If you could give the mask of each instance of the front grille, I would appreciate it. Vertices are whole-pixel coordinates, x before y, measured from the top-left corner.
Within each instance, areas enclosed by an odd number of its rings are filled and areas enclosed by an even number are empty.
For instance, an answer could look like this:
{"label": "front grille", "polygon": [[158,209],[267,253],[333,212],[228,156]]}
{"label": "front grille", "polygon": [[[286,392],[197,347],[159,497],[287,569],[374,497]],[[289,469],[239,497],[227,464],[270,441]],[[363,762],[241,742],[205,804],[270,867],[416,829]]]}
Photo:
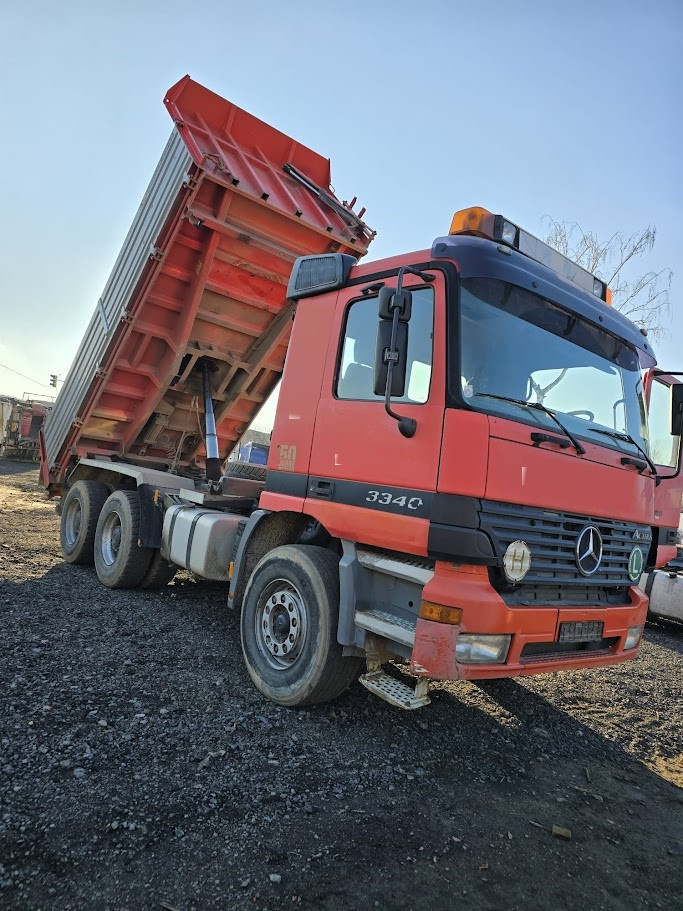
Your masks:
{"label": "front grille", "polygon": [[613,652],[619,641],[619,637],[606,637],[600,640],[585,642],[568,642],[528,643],[523,647],[520,657],[521,663],[547,661],[565,658],[590,657],[596,657]]}
{"label": "front grille", "polygon": [[581,586],[545,585],[528,585],[524,582],[513,587],[506,582],[501,582],[500,573],[496,571],[496,577],[493,581],[494,587],[498,590],[504,602],[511,607],[551,606],[556,605],[565,607],[570,606],[584,607],[601,606],[622,606],[631,604],[626,586],[612,587],[585,585]]}
{"label": "front grille", "polygon": [[[561,586],[565,593],[568,586],[593,590],[603,587],[627,587],[633,584],[628,575],[629,554],[637,543],[646,554],[649,547],[650,527],[628,522],[560,512],[515,504],[483,500],[479,526],[492,538],[497,555],[502,558],[508,545],[519,539],[524,540],[530,548],[532,556],[530,568],[523,581],[523,587],[538,585]],[[588,525],[594,525],[599,529],[603,542],[602,560],[596,572],[590,576],[584,576],[578,569],[575,554],[577,539],[582,529]]]}

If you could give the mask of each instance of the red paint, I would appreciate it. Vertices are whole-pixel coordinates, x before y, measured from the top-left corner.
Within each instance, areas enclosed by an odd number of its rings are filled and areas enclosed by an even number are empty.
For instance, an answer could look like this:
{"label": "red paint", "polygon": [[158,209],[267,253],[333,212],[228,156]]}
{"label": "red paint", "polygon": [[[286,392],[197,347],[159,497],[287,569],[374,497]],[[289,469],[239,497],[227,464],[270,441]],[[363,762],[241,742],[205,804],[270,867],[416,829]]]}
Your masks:
{"label": "red paint", "polygon": [[[216,369],[211,378],[220,454],[225,459],[282,375],[292,323],[288,317],[276,323],[282,310],[288,308],[286,289],[293,261],[298,255],[338,251],[363,256],[374,233],[360,222],[354,225],[282,170],[290,163],[332,197],[329,160],[185,77],[166,93],[165,103],[193,159],[189,184],[179,190],[171,216],[155,242],[160,257],[150,259],[102,358],[100,368],[78,407],[77,420],[67,433],[54,465],[45,466],[53,493],[60,490],[69,467],[80,455],[129,456],[161,469],[175,457],[180,443],[185,445],[177,464],[184,470],[204,461],[204,447],[197,429],[196,394],[202,395],[197,360],[206,354]],[[264,333],[279,326],[268,347],[263,344]],[[327,334],[315,336],[315,346],[327,341]],[[196,434],[194,444],[188,443],[188,429]]]}
{"label": "red paint", "polygon": [[[560,450],[550,447],[534,447],[529,439],[533,428],[506,421],[496,420],[496,426],[492,423],[492,437],[490,443],[486,498],[576,513],[648,524],[653,513],[654,483],[648,475],[640,475],[634,468],[620,466],[621,453],[585,443],[587,454],[581,457],[572,450]],[[525,442],[514,442],[514,437],[525,438]],[[503,428],[502,423],[513,426]]]}
{"label": "red paint", "polygon": [[488,466],[489,430],[489,416],[480,412],[447,409],[444,418],[443,440],[439,471],[438,492],[458,494],[480,498],[485,496]]}
{"label": "red paint", "polygon": [[[463,608],[463,617],[460,627],[418,620],[415,643],[411,663],[418,675],[444,679],[475,679],[514,676],[599,666],[625,660],[635,656],[635,650],[624,653],[623,647],[629,627],[644,625],[648,600],[636,586],[629,589],[630,605],[618,607],[563,608],[547,607],[508,607],[490,585],[487,570],[482,567],[455,567],[451,564],[437,562],[435,574],[424,588],[423,599],[438,603]],[[574,653],[542,660],[521,660],[522,650],[527,643],[556,642],[560,622],[590,620],[604,622],[604,638],[618,637],[618,644],[607,654]],[[459,633],[512,634],[512,639],[506,662],[502,664],[481,665],[461,664],[455,661],[455,630]]]}
{"label": "red paint", "polygon": [[[445,398],[445,288],[443,274],[437,273],[433,285],[435,293],[435,319],[433,349],[433,364],[429,400],[424,404],[400,404],[395,407],[400,414],[416,419],[418,429],[412,438],[403,437],[399,432],[397,422],[387,414],[382,401],[364,402],[338,399],[335,394],[336,371],[339,359],[339,346],[348,307],[361,296],[362,285],[345,289],[338,294],[317,413],[309,473],[319,476],[367,482],[374,486],[389,485],[433,492],[436,486],[441,446]],[[404,283],[407,288],[422,283],[417,277],[408,275]],[[400,257],[400,265],[420,262],[413,256]],[[325,300],[318,299],[322,307]]]}
{"label": "red paint", "polygon": [[459,630],[458,626],[440,623],[423,619],[418,619],[415,635],[415,640],[410,663],[410,672],[419,677],[423,676],[439,680],[454,680],[462,677],[461,668],[458,664],[455,657],[455,651]]}

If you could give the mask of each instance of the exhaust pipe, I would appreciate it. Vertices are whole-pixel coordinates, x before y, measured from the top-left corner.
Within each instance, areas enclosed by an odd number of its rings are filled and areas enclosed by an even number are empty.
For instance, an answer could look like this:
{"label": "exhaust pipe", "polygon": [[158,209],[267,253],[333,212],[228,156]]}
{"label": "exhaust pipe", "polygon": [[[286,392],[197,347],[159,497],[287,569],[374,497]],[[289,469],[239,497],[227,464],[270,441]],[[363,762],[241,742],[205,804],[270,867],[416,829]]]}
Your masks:
{"label": "exhaust pipe", "polygon": [[209,365],[205,362],[202,366],[203,376],[203,386],[205,421],[206,470],[206,477],[212,488],[218,485],[221,475],[221,466],[218,442],[209,375]]}

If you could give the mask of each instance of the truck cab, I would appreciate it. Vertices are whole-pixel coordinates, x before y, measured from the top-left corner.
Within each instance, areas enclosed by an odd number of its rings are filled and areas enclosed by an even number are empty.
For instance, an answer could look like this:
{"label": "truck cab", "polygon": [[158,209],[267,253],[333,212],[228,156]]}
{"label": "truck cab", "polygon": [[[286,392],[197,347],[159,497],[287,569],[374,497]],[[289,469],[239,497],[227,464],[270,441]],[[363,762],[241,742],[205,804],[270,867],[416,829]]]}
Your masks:
{"label": "truck cab", "polygon": [[[340,633],[344,645],[362,647],[372,632],[413,628],[409,667],[414,674],[443,679],[496,677],[613,663],[635,654],[644,622],[646,603],[636,585],[651,545],[655,471],[649,461],[643,367],[655,363],[648,341],[631,323],[606,305],[607,288],[505,221],[510,243],[495,236],[494,215],[469,210],[456,214],[450,236],[436,239],[429,250],[351,269],[332,291],[310,286],[298,294],[296,268],[290,285],[297,297],[297,313],[280,394],[261,509],[305,513],[343,545],[342,572],[356,579],[355,563],[414,562],[417,576],[430,575],[419,592],[372,580],[374,599],[349,581],[356,626]],[[397,285],[400,272],[412,307],[398,355],[402,378],[391,399],[392,410],[415,425],[408,436],[384,404],[381,295]]]}

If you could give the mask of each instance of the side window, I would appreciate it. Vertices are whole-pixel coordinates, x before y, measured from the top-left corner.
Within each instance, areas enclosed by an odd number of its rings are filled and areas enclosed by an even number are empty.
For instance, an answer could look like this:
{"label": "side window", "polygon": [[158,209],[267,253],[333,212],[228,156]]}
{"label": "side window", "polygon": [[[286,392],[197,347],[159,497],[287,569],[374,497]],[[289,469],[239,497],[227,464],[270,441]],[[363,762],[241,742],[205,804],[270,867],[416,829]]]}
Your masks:
{"label": "side window", "polygon": [[671,395],[671,389],[669,385],[655,379],[652,383],[650,397],[648,418],[649,428],[650,456],[656,465],[668,467],[676,467],[678,458],[678,448],[680,444],[680,437],[671,435],[670,431]]}
{"label": "side window", "polygon": [[[378,302],[376,297],[359,299],[350,305],[347,316],[336,390],[337,398],[383,402],[383,396],[373,394],[373,375],[378,323]],[[421,404],[428,401],[432,367],[434,308],[434,293],[431,287],[412,290],[412,316],[408,326],[408,350],[405,395],[392,401]]]}

